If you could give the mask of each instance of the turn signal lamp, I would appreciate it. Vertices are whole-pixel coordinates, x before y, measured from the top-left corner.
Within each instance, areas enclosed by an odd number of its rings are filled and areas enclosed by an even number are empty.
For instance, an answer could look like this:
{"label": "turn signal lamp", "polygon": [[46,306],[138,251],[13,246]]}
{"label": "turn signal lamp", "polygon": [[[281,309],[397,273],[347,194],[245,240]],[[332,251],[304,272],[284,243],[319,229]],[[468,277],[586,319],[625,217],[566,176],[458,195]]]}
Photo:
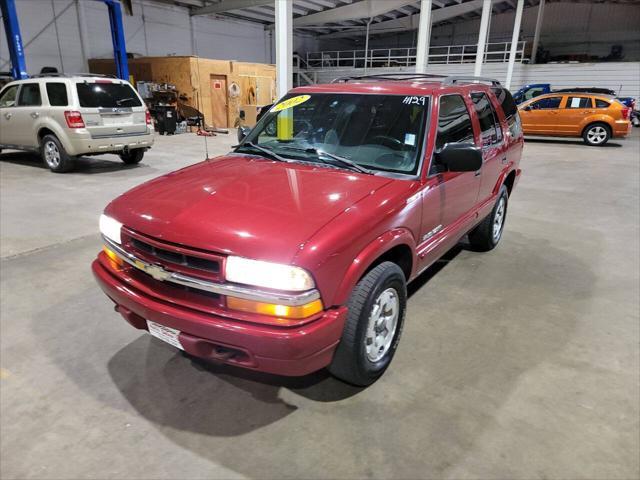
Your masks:
{"label": "turn signal lamp", "polygon": [[103,250],[106,255],[107,256],[112,267],[116,270],[121,270],[124,264],[123,260],[113,251],[106,246],[103,246]]}
{"label": "turn signal lamp", "polygon": [[249,313],[253,313],[271,316],[288,319],[304,319],[322,311],[323,307],[322,301],[318,299],[303,305],[297,306],[290,306],[266,303],[243,299],[229,296],[227,299],[227,308]]}

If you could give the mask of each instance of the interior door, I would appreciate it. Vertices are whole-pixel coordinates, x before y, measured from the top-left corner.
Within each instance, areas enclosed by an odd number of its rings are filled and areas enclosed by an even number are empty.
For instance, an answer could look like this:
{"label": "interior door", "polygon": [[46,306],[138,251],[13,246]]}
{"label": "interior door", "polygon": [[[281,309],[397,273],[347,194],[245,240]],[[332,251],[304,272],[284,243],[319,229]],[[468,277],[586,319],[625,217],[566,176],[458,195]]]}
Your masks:
{"label": "interior door", "polygon": [[559,133],[559,112],[562,99],[561,95],[557,96],[546,96],[530,103],[523,108],[521,112],[521,117],[524,130],[526,133],[539,134],[550,134]]}
{"label": "interior door", "polygon": [[228,111],[227,88],[227,80],[225,75],[211,75],[211,101],[212,119],[213,125],[217,128],[228,128]]}
{"label": "interior door", "polygon": [[10,120],[12,120],[15,109],[19,85],[13,85],[4,89],[0,94],[0,144],[9,145],[14,145],[18,144],[14,140],[12,125],[15,123]]}

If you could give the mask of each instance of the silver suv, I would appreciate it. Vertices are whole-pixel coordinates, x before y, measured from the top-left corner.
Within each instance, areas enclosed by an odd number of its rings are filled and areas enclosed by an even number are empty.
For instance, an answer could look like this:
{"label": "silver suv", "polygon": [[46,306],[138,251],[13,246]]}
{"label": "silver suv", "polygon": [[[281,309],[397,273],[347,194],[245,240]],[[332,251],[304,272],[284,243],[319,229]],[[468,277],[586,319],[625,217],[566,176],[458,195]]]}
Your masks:
{"label": "silver suv", "polygon": [[0,150],[7,148],[39,152],[48,167],[55,172],[65,172],[72,169],[74,157],[81,155],[94,155],[108,153],[117,153],[125,164],[136,164],[142,160],[145,150],[152,146],[154,139],[154,129],[149,112],[138,94],[127,81],[104,76],[90,75],[63,75],[55,74],[34,77],[9,83],[0,92]]}

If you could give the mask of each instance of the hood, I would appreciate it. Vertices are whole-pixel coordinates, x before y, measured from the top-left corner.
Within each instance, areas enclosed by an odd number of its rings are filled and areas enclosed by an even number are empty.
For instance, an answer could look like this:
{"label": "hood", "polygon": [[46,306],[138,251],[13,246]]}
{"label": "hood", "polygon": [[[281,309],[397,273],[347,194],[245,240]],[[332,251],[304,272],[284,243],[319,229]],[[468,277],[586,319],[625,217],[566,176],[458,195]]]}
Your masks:
{"label": "hood", "polygon": [[158,178],[133,189],[114,200],[106,209],[106,213],[134,230],[165,241],[207,250],[278,262],[289,262],[298,250],[313,234],[345,210],[391,181],[389,178],[305,164],[275,162],[251,155],[230,154],[200,163]]}

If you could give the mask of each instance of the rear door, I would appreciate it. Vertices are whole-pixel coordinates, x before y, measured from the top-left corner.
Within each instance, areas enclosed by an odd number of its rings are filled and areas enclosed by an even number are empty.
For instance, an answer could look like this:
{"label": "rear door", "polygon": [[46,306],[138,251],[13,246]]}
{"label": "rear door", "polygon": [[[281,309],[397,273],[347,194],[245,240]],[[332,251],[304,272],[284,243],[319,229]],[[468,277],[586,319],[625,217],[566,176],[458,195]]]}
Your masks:
{"label": "rear door", "polygon": [[567,97],[559,116],[559,129],[564,133],[575,135],[580,135],[582,131],[585,119],[591,114],[595,112],[591,97],[583,95],[573,95]]}
{"label": "rear door", "polygon": [[503,163],[506,164],[506,145],[500,121],[488,95],[484,92],[472,92],[471,96],[477,116],[480,128],[480,136],[483,159],[483,165],[480,171],[481,177],[478,203],[482,203],[490,198],[497,181]]}
{"label": "rear door", "polygon": [[0,144],[9,145],[16,145],[14,132],[12,119],[14,115],[19,87],[19,85],[15,84],[7,87],[0,92]]}
{"label": "rear door", "polygon": [[145,106],[137,93],[128,82],[113,79],[89,79],[76,82],[75,87],[79,107],[86,127],[93,138],[107,138],[143,134],[147,132],[145,117]]}

